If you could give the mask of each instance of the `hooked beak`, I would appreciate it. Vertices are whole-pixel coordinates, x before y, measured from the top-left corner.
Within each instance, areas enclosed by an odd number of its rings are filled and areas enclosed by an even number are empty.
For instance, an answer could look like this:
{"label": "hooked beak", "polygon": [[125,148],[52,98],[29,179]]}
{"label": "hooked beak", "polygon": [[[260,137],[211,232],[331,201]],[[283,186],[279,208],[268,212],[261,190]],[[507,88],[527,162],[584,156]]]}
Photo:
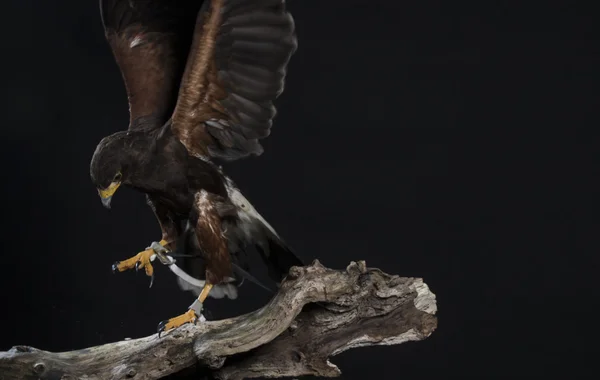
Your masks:
{"label": "hooked beak", "polygon": [[101,198],[102,203],[105,208],[109,209],[111,208],[111,204],[112,196],[109,196],[105,198]]}
{"label": "hooked beak", "polygon": [[107,189],[98,189],[99,197],[100,195],[103,206],[109,209],[110,209],[111,202],[113,194],[114,194],[121,184],[120,182],[112,182]]}

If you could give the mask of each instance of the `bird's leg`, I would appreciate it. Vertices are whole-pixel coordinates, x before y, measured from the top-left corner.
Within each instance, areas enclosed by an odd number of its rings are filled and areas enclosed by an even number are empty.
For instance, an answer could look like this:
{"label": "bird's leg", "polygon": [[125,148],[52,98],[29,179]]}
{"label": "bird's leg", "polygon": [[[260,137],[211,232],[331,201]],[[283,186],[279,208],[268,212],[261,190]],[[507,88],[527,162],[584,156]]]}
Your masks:
{"label": "bird's leg", "polygon": [[172,262],[164,256],[166,253],[175,248],[175,243],[179,235],[179,231],[177,226],[169,209],[159,202],[157,202],[147,195],[147,202],[153,211],[159,223],[162,233],[162,238],[160,242],[154,242],[143,251],[131,258],[126,260],[114,263],[112,267],[113,272],[117,271],[122,272],[126,270],[134,268],[137,270],[144,268],[147,275],[152,277],[150,286],[152,287],[154,270],[151,263],[157,256],[161,262],[166,265]]}
{"label": "bird's leg", "polygon": [[150,247],[148,247],[143,251],[132,257],[126,260],[115,262],[112,267],[113,273],[117,272],[123,272],[123,271],[135,268],[136,271],[142,268],[145,270],[147,276],[151,276],[151,281],[150,286],[152,286],[154,275],[154,270],[151,263],[154,259],[155,255],[162,255],[169,251],[165,248],[170,243],[163,239],[159,242],[153,242]]}
{"label": "bird's leg", "polygon": [[187,312],[179,316],[159,323],[158,328],[159,336],[164,331],[176,328],[186,323],[195,322],[201,314],[203,303],[209,294],[214,284],[219,284],[231,275],[231,260],[229,252],[227,248],[227,243],[222,229],[220,217],[217,210],[216,204],[221,201],[220,197],[203,190],[195,194],[194,207],[199,216],[196,221],[195,231],[198,242],[201,247],[208,247],[204,250],[204,254],[206,261],[206,281],[201,292],[196,301],[192,304]]}
{"label": "bird's leg", "polygon": [[213,286],[212,284],[206,283],[197,299],[190,305],[187,312],[176,317],[163,321],[158,324],[157,331],[160,338],[161,333],[178,327],[184,324],[189,323],[195,323],[197,319],[201,317],[203,306],[203,302],[204,302]]}

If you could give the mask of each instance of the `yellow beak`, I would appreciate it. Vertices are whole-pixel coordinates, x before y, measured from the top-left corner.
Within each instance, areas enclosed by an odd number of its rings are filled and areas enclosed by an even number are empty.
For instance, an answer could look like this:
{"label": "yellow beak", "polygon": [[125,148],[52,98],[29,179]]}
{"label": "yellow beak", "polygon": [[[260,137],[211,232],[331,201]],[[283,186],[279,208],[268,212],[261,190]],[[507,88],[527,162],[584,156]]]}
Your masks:
{"label": "yellow beak", "polygon": [[121,184],[121,182],[112,182],[107,189],[98,189],[98,192],[101,198],[103,204],[106,208],[110,208],[110,205],[113,194],[114,194]]}

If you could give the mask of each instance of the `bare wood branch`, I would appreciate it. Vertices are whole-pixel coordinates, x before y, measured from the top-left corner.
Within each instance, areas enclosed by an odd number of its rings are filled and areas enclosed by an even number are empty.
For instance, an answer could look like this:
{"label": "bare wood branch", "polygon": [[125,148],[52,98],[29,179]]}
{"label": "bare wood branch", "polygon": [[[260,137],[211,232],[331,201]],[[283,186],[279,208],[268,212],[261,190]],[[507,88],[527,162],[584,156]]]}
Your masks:
{"label": "bare wood branch", "polygon": [[374,345],[389,345],[425,339],[434,331],[437,325],[435,296],[421,279],[392,276],[374,268],[366,268],[365,262],[352,263],[344,270],[331,270],[315,261],[311,266],[292,268],[275,297],[261,309],[241,316],[219,321],[209,321],[196,325],[185,325],[159,338],[156,334],[144,338],[129,340],[68,352],[54,353],[25,346],[17,346],[8,351],[0,353],[0,380],[59,379],[65,380],[84,379],[158,379],[196,365],[214,377],[223,380],[232,380],[260,377],[280,377],[310,375],[329,377],[338,376],[341,372],[328,358],[351,348]]}

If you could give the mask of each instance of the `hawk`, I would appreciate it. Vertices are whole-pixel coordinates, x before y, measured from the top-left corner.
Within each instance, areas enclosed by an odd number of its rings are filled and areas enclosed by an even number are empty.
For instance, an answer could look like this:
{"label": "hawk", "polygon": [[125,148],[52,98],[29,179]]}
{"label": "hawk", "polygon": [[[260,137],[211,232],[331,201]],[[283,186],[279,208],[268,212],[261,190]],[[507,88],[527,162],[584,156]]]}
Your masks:
{"label": "hawk", "polygon": [[[206,281],[204,287],[195,291],[198,297],[186,313],[159,323],[158,333],[198,320],[206,296],[236,298],[237,287],[231,284],[237,280],[232,268],[243,261],[246,250],[255,246],[274,281],[281,281],[291,267],[304,265],[300,259],[244,196],[215,160],[231,161],[262,154],[263,150],[260,141],[269,135],[276,112],[273,102],[282,93],[288,64],[297,47],[294,22],[283,0],[100,0],[100,10],[106,38],[121,72],[128,98],[130,118],[128,128],[103,138],[98,145],[90,162],[90,175],[105,207],[110,208],[112,196],[120,186],[128,186],[145,194],[161,228],[163,238],[133,257],[113,264],[114,271],[144,268],[147,275],[153,276],[152,259],[158,253],[183,249],[198,252],[204,260],[187,266]],[[189,290],[189,286],[180,281],[180,287]]]}

